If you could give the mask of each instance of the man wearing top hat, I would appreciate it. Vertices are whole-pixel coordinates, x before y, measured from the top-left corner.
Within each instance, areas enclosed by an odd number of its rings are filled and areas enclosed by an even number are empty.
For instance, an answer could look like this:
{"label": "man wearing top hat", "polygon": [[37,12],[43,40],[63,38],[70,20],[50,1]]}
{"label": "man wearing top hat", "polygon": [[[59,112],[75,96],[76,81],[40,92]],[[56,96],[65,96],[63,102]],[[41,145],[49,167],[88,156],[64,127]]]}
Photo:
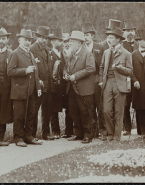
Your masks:
{"label": "man wearing top hat", "polygon": [[[133,20],[128,20],[124,21],[125,28],[124,26],[123,30],[124,32],[123,34],[125,38],[125,39],[122,44],[123,44],[123,47],[127,50],[132,53],[132,52],[138,48],[137,42],[136,42],[134,38],[135,38],[135,28],[133,24]],[[129,135],[131,131],[131,123],[130,108],[132,100],[132,93],[128,93],[126,97],[126,104],[124,112],[124,125],[125,133],[124,131],[123,135]]]}
{"label": "man wearing top hat", "polygon": [[[121,21],[120,20],[110,19],[109,20],[109,25],[110,26],[106,27],[106,31],[110,30],[116,27],[120,27],[121,25]],[[104,52],[107,48],[108,50],[109,46],[107,42],[107,39],[99,43],[102,45],[103,51]]]}
{"label": "man wearing top hat", "polygon": [[6,142],[3,141],[6,130],[6,124],[8,123],[12,123],[13,121],[13,106],[12,101],[10,98],[10,82],[11,84],[10,78],[11,77],[7,76],[7,67],[9,60],[9,59],[11,52],[7,47],[7,45],[9,41],[9,37],[11,33],[7,33],[7,31],[3,28],[1,28],[0,31],[0,146],[8,146],[9,144],[10,143]]}
{"label": "man wearing top hat", "polygon": [[82,143],[89,143],[92,141],[93,135],[93,123],[96,117],[94,115],[94,96],[93,96],[95,92],[94,85],[94,72],[96,71],[95,66],[95,61],[92,52],[88,51],[88,49],[83,44],[85,40],[84,33],[79,31],[72,31],[71,38],[70,36],[72,54],[70,58],[70,64],[69,68],[65,68],[64,71],[64,76],[67,82],[67,87],[66,92],[68,95],[69,104],[69,108],[70,114],[74,122],[74,136],[68,139],[68,141],[72,141],[81,140],[83,139]]}
{"label": "man wearing top hat", "polygon": [[138,36],[137,39],[139,42],[139,48],[132,53],[133,75],[132,73],[131,77],[133,85],[132,92],[132,109],[133,107],[136,111],[137,116],[139,124],[140,124],[140,128],[138,128],[143,139],[145,138],[145,29],[140,29],[136,31]]}
{"label": "man wearing top hat", "polygon": [[[61,138],[60,137],[60,132],[59,121],[58,112],[62,112],[62,108],[65,108],[65,99],[66,83],[64,79],[63,78],[63,69],[65,64],[64,57],[62,51],[63,39],[62,32],[62,28],[53,28],[52,27],[51,32],[53,35],[50,39],[51,40],[52,48],[49,55],[48,70],[48,74],[49,74],[48,78],[47,105],[46,104],[47,115],[45,115],[49,125],[49,121],[51,121],[52,132],[53,134],[52,138],[57,139]],[[67,118],[67,113],[66,116]]]}
{"label": "man wearing top hat", "polygon": [[[88,50],[88,51],[93,53],[94,57],[95,57],[96,69],[94,76],[95,84],[95,92],[94,96],[95,102],[95,106],[99,115],[99,129],[103,138],[101,139],[105,140],[107,133],[107,129],[105,129],[104,117],[101,111],[100,110],[100,101],[101,89],[99,85],[99,69],[101,62],[103,53],[102,52],[102,45],[94,42],[93,39],[95,35],[95,31],[92,24],[88,22],[87,22],[82,25],[82,32],[84,33],[85,39],[85,46]],[[97,123],[95,124],[97,127]],[[97,120],[95,121],[97,122]]]}
{"label": "man wearing top hat", "polygon": [[26,147],[28,143],[29,144],[42,144],[38,141],[36,141],[32,135],[33,127],[33,122],[35,114],[35,101],[37,96],[41,96],[41,89],[39,81],[38,72],[34,56],[33,55],[29,50],[31,43],[32,37],[33,39],[31,30],[28,30],[22,29],[20,34],[15,35],[18,37],[19,47],[15,50],[12,53],[10,57],[7,73],[11,78],[11,92],[10,97],[13,101],[14,117],[14,140],[17,146]]}
{"label": "man wearing top hat", "polygon": [[131,53],[122,47],[120,43],[124,38],[122,35],[122,31],[120,28],[116,27],[111,30],[107,31],[106,34],[108,35],[107,40],[109,47],[109,49],[105,50],[103,56],[102,61],[100,67],[100,81],[99,85],[102,87],[103,93],[104,115],[107,127],[108,135],[108,142],[112,141],[116,142],[120,141],[123,122],[124,108],[125,104],[126,94],[128,91],[128,81],[127,83],[128,76],[130,76],[132,72],[132,64]]}
{"label": "man wearing top hat", "polygon": [[[50,49],[47,46],[48,40],[50,37],[51,36],[49,27],[43,26],[39,26],[37,32],[35,32],[35,35],[36,39],[35,43],[30,46],[30,50],[33,54],[35,58],[35,60],[37,64],[38,70],[38,74],[40,79],[40,83],[42,88],[42,96],[38,97],[37,96],[36,104],[36,108],[35,117],[33,125],[33,137],[37,137],[36,136],[38,121],[38,111],[41,105],[42,105],[42,138],[46,140],[48,135],[50,134],[50,129],[48,124],[48,120],[46,120],[45,111],[47,110],[45,109],[46,103],[47,92],[48,84],[48,67],[49,53]],[[44,123],[45,122],[47,123]]]}

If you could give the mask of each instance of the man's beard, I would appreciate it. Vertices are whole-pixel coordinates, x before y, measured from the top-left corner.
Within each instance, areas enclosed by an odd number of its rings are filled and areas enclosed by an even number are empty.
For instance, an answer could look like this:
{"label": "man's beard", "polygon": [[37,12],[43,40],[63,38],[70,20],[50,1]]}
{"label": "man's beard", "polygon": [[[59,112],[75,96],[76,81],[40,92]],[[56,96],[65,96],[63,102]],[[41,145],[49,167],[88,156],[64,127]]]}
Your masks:
{"label": "man's beard", "polygon": [[0,49],[3,49],[6,45],[4,43],[0,43]]}
{"label": "man's beard", "polygon": [[131,42],[132,41],[134,40],[134,36],[132,34],[128,34],[130,35],[127,35],[127,41]]}

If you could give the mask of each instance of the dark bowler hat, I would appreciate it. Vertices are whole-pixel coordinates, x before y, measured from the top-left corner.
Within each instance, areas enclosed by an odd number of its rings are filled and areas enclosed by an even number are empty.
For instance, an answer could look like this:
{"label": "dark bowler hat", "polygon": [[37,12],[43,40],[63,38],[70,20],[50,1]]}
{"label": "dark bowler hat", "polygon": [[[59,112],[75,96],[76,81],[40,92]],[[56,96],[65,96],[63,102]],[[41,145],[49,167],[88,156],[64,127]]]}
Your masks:
{"label": "dark bowler hat", "polygon": [[109,34],[114,35],[115,35],[119,37],[120,37],[121,40],[125,40],[126,39],[122,36],[123,34],[123,33],[121,29],[117,27],[116,27],[112,29],[107,31],[106,34],[107,35],[111,35]]}
{"label": "dark bowler hat", "polygon": [[134,27],[133,20],[125,20],[124,22],[125,28],[123,28],[123,32],[125,30],[131,29],[135,29],[137,27]]}
{"label": "dark bowler hat", "polygon": [[88,22],[84,22],[86,23],[82,24],[82,31],[84,34],[87,33],[91,33],[95,34],[95,32],[94,28],[92,24]]}
{"label": "dark bowler hat", "polygon": [[29,28],[29,30],[21,29],[21,30],[20,34],[16,34],[17,37],[22,37],[30,39],[31,39],[35,38],[32,36],[32,32]]}
{"label": "dark bowler hat", "polygon": [[0,37],[4,36],[8,36],[12,33],[7,33],[6,29],[5,28],[1,28],[0,31]]}
{"label": "dark bowler hat", "polygon": [[35,32],[35,36],[39,36],[50,37],[53,35],[51,34],[50,33],[50,28],[46,26],[39,26],[37,32]]}
{"label": "dark bowler hat", "polygon": [[140,29],[136,30],[136,34],[137,38],[136,36],[135,40],[145,40],[145,29]]}
{"label": "dark bowler hat", "polygon": [[120,20],[110,19],[109,20],[109,26],[105,28],[107,29],[105,30],[110,30],[116,27],[120,27],[121,23],[121,21]]}
{"label": "dark bowler hat", "polygon": [[56,39],[63,40],[63,31],[62,27],[58,28],[53,28],[52,27],[51,32],[53,35],[50,39]]}

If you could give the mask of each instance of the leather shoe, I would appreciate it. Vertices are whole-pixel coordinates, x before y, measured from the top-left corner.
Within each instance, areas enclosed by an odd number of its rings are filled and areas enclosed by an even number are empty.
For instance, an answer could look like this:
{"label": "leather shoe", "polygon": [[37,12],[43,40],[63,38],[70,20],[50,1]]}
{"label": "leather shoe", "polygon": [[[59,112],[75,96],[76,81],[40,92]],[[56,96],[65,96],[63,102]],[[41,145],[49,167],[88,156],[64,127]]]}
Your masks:
{"label": "leather shoe", "polygon": [[27,144],[22,141],[20,141],[15,144],[18,146],[23,147],[27,147]]}
{"label": "leather shoe", "polygon": [[67,140],[70,141],[82,140],[83,139],[77,136],[72,136],[72,137]]}
{"label": "leather shoe", "polygon": [[32,140],[27,142],[27,144],[28,144],[41,145],[43,143],[41,141],[37,141],[34,139]]}
{"label": "leather shoe", "polygon": [[67,135],[62,135],[61,138],[69,138],[73,136]]}
{"label": "leather shoe", "polygon": [[122,134],[125,136],[130,135],[132,133],[127,131],[126,131]]}
{"label": "leather shoe", "polygon": [[61,136],[57,135],[52,136],[55,138],[53,139],[60,139],[60,137]]}
{"label": "leather shoe", "polygon": [[45,140],[53,140],[56,139],[52,136],[47,136],[47,139]]}
{"label": "leather shoe", "polygon": [[102,137],[102,141],[106,141],[107,139],[107,137],[103,135]]}
{"label": "leather shoe", "polygon": [[92,142],[92,139],[88,138],[84,138],[81,143],[85,144],[88,143]]}
{"label": "leather shoe", "polygon": [[0,141],[0,146],[8,146],[10,144],[7,142],[2,141],[1,143]]}

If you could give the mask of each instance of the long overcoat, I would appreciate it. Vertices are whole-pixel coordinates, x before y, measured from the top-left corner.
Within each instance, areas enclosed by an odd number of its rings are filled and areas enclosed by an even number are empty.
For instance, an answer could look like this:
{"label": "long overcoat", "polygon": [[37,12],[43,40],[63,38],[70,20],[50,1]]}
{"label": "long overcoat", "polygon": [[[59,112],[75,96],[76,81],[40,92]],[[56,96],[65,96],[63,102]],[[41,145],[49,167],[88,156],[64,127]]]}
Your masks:
{"label": "long overcoat", "polygon": [[5,52],[7,52],[6,56],[7,56],[5,61],[5,67],[4,80],[2,94],[2,98],[0,108],[0,124],[5,124],[14,122],[13,121],[13,104],[11,99],[10,98],[11,83],[11,79],[7,74],[7,65],[9,61],[9,56],[10,58],[11,51],[7,49],[7,51]]}
{"label": "long overcoat", "polygon": [[132,86],[133,87],[132,92],[132,105],[134,109],[145,109],[145,66],[144,68],[145,64],[144,65],[145,61],[144,62],[145,58],[143,61],[143,58],[138,49],[137,50],[133,52],[132,57],[133,71],[133,75],[131,77],[133,85],[135,83],[133,82],[139,81],[140,85],[140,89],[138,90]]}
{"label": "long overcoat", "polygon": [[[48,102],[47,106],[49,106],[48,109],[52,110],[54,112],[61,112],[63,107],[64,108],[65,108],[64,101],[63,102],[64,98],[66,89],[66,82],[63,78],[63,70],[65,63],[64,57],[62,51],[61,53],[61,57],[59,58],[55,53],[53,50],[51,50],[49,55],[48,68],[49,73],[48,82]],[[57,60],[61,60],[59,67],[60,80],[60,84],[57,85],[53,82],[55,82],[53,78],[53,69],[54,65]]]}

